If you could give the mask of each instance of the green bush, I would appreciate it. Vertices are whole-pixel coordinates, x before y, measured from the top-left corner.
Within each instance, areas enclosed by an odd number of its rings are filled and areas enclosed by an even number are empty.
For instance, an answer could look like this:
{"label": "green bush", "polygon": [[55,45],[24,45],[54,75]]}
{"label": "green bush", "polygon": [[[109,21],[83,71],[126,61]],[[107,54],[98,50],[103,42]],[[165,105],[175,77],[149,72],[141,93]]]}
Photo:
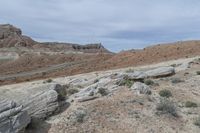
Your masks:
{"label": "green bush", "polygon": [[117,85],[122,86],[126,86],[130,88],[131,88],[131,87],[134,83],[133,79],[132,81],[128,76],[125,76],[123,79],[117,82]]}
{"label": "green bush", "polygon": [[200,115],[199,117],[195,119],[194,124],[195,125],[199,127],[200,127]]}
{"label": "green bush", "polygon": [[54,81],[52,79],[48,79],[43,82],[44,83],[50,83]]}
{"label": "green bush", "polygon": [[130,69],[126,70],[126,73],[133,73],[135,71],[133,69]]}
{"label": "green bush", "polygon": [[147,85],[154,85],[154,81],[150,79],[146,79],[145,81],[144,79],[144,83]]}
{"label": "green bush", "polygon": [[131,86],[135,83],[133,81],[129,80],[124,80],[122,81],[117,85],[122,86],[126,86],[130,88],[131,88]]}
{"label": "green bush", "polygon": [[176,107],[173,102],[165,98],[163,99],[161,99],[159,104],[157,105],[156,109],[162,113],[163,114],[169,114],[175,117],[179,116],[177,115],[177,111]]}
{"label": "green bush", "polygon": [[177,65],[177,64],[173,64],[169,66],[176,67]]}
{"label": "green bush", "polygon": [[99,79],[95,79],[94,82],[95,83],[99,82]]}
{"label": "green bush", "polygon": [[83,122],[85,117],[87,114],[84,110],[79,110],[81,111],[76,112],[76,118],[77,122],[82,123]]}
{"label": "green bush", "polygon": [[108,93],[106,89],[104,88],[99,88],[98,90],[98,94],[99,93],[103,96],[109,95],[108,94]]}
{"label": "green bush", "polygon": [[185,104],[185,107],[189,108],[196,107],[197,107],[197,104],[193,102],[189,101],[188,100]]}
{"label": "green bush", "polygon": [[198,74],[196,75],[200,75],[200,71],[195,72]]}
{"label": "green bush", "polygon": [[178,83],[184,82],[184,80],[182,80],[179,78],[173,78],[172,77],[171,82],[175,84]]}
{"label": "green bush", "polygon": [[159,93],[159,94],[161,97],[165,97],[168,98],[172,96],[172,94],[170,90],[163,89],[165,90],[161,90]]}

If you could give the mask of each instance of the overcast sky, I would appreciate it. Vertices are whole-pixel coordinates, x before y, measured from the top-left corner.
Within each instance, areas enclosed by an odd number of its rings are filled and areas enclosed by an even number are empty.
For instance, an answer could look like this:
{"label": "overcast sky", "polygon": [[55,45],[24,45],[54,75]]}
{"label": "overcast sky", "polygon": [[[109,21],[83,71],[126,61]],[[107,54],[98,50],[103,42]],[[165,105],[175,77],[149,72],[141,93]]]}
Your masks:
{"label": "overcast sky", "polygon": [[184,40],[193,40],[200,39],[200,0],[0,0],[0,23],[9,23],[15,25],[23,30],[23,34],[27,35],[39,41],[60,41],[84,44],[96,42],[101,42],[104,46],[110,50],[115,51],[138,48],[142,48],[148,45],[163,42],[170,42]]}

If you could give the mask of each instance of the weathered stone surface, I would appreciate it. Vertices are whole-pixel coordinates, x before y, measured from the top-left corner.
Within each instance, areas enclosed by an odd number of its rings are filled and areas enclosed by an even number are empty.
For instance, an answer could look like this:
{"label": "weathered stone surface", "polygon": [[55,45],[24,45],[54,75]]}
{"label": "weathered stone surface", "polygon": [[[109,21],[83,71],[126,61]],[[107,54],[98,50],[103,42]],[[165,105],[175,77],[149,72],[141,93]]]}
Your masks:
{"label": "weathered stone surface", "polygon": [[13,26],[9,24],[2,24],[4,25],[0,25],[0,47],[14,47],[21,46],[25,47],[28,46],[32,46],[36,44],[37,43],[30,38],[31,37],[24,36],[22,35],[22,31],[20,29]]}
{"label": "weathered stone surface", "polygon": [[[59,102],[60,99],[63,99],[63,88],[61,85],[57,84],[43,84],[43,85],[31,87],[18,88],[14,89],[8,91],[8,93],[4,93],[4,95],[2,95],[1,94],[0,99],[4,98],[10,99],[16,101],[17,104],[23,105],[23,110],[28,112],[28,113],[31,117],[32,118],[44,119],[51,115],[56,111],[60,109]],[[6,107],[4,108],[9,108],[12,104],[10,103],[8,107]],[[3,110],[5,109],[0,109]]]}
{"label": "weathered stone surface", "polygon": [[87,96],[89,97],[85,97],[81,99],[78,99],[78,102],[84,102],[96,99],[96,98],[100,98],[97,96]]}
{"label": "weathered stone surface", "polygon": [[21,30],[13,26],[8,24],[3,24],[5,25],[0,25],[0,39],[2,39],[6,38],[10,36],[19,35],[21,35],[22,31],[21,33]]}
{"label": "weathered stone surface", "polygon": [[147,78],[147,74],[143,72],[139,71],[134,71],[134,72],[126,74],[129,78],[130,79],[134,80],[138,80]]}
{"label": "weathered stone surface", "polygon": [[182,71],[186,70],[190,68],[191,62],[186,62],[182,63],[175,68],[176,72]]}
{"label": "weathered stone surface", "polygon": [[44,119],[55,112],[59,107],[58,101],[56,100],[58,100],[58,96],[57,92],[53,90],[50,90],[46,92],[42,92],[35,95],[30,96],[27,100],[25,100],[22,102],[25,108],[25,110],[27,110],[30,116],[34,118]]}
{"label": "weathered stone surface", "polygon": [[149,86],[145,85],[146,84],[139,82],[135,82],[137,83],[134,83],[132,87],[131,88],[131,89],[136,91],[138,95],[139,94],[151,94],[151,90]]}
{"label": "weathered stone surface", "polygon": [[75,98],[78,99],[82,99],[91,95],[92,94],[93,94],[97,93],[98,89],[97,88],[97,84],[93,84],[89,86],[84,88],[76,94],[75,93]]}
{"label": "weathered stone surface", "polygon": [[16,133],[23,130],[30,122],[30,118],[27,112],[28,111],[23,111],[23,107],[21,106],[19,106],[13,101],[2,100],[0,103],[0,133]]}
{"label": "weathered stone surface", "polygon": [[168,66],[170,67],[162,67],[156,68],[152,70],[149,70],[145,72],[149,78],[150,77],[155,78],[169,76],[175,74],[175,70],[174,67]]}
{"label": "weathered stone surface", "polygon": [[92,85],[87,86],[79,91],[79,92],[74,95],[75,99],[77,99],[79,101],[87,101],[87,99],[91,99],[92,101],[93,97],[95,97],[94,99],[98,98],[99,96],[99,92],[98,92],[100,88],[104,88],[106,89],[108,94],[109,94],[117,89],[120,86],[116,85],[116,83],[117,79],[112,79],[109,77],[104,77],[106,78],[99,79],[99,82],[91,84]]}

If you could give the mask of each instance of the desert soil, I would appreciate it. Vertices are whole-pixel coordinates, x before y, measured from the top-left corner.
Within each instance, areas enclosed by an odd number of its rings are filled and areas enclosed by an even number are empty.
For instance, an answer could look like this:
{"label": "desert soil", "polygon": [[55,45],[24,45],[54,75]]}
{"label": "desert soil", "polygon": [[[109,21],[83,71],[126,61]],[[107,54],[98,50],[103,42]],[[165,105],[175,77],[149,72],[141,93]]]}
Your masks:
{"label": "desert soil", "polygon": [[[175,66],[176,74],[172,76],[154,79],[152,79],[157,85],[150,86],[152,93],[151,95],[139,95],[129,88],[125,86],[118,86],[117,89],[106,96],[103,96],[93,100],[84,102],[80,102],[72,97],[66,100],[70,102],[70,106],[59,114],[51,117],[44,122],[27,129],[27,133],[67,133],[200,133],[200,128],[193,123],[199,117],[200,113],[200,76],[196,72],[200,70],[200,57],[194,57],[196,58],[191,58],[175,60],[149,65],[105,71],[101,71],[71,76],[57,78],[53,78],[53,83],[65,84],[69,84],[81,90],[96,83],[93,82],[97,79],[99,80],[96,84],[106,83],[107,84],[114,84],[114,80],[108,78],[114,74],[119,73],[125,73],[129,70],[141,70],[139,71],[147,70],[163,66]],[[156,108],[161,98],[159,95],[159,91],[165,89],[172,91],[172,96],[168,99],[174,102],[178,116],[176,117],[169,114],[159,114]],[[36,86],[44,83],[45,80],[38,80],[38,81],[2,86],[0,87],[1,93],[7,93],[15,88]],[[189,108],[185,107],[185,101],[191,101],[197,103],[198,107],[194,108]],[[171,82],[175,78],[181,79],[181,82],[175,83]],[[77,120],[77,112],[81,113],[81,120]],[[190,64],[190,68],[184,68],[185,64]]]}

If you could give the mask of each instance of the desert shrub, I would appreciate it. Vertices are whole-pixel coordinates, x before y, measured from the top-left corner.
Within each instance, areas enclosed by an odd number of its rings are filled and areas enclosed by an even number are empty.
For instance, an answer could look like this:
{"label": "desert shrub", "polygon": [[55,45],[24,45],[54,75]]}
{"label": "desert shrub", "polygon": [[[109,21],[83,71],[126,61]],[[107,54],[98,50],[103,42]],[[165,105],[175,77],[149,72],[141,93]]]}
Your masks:
{"label": "desert shrub", "polygon": [[184,75],[185,76],[189,74],[189,72],[185,72]]}
{"label": "desert shrub", "polygon": [[83,88],[83,87],[84,86],[80,85],[75,86],[80,89]]}
{"label": "desert shrub", "polygon": [[108,93],[106,89],[104,88],[99,88],[98,90],[98,94],[99,93],[103,96],[109,95],[108,94]]}
{"label": "desert shrub", "polygon": [[163,99],[162,100],[161,98],[160,103],[157,104],[156,109],[163,114],[169,114],[175,117],[179,116],[177,115],[177,111],[176,107],[173,102],[165,98]]}
{"label": "desert shrub", "polygon": [[89,93],[89,96],[94,96],[95,93],[93,91]]}
{"label": "desert shrub", "polygon": [[195,119],[194,124],[195,125],[199,127],[200,127],[200,115],[199,117]]}
{"label": "desert shrub", "polygon": [[83,122],[85,117],[87,114],[88,113],[84,110],[80,108],[81,109],[79,109],[75,112],[76,120],[77,122],[82,123]]}
{"label": "desert shrub", "polygon": [[125,79],[121,81],[119,81],[121,82],[117,84],[120,86],[126,86],[130,88],[133,84],[134,82],[130,80]]}
{"label": "desert shrub", "polygon": [[173,64],[169,66],[175,67],[178,65],[175,64]]}
{"label": "desert shrub", "polygon": [[179,78],[173,78],[172,77],[171,82],[175,84],[178,83],[185,82]]}
{"label": "desert shrub", "polygon": [[117,85],[122,86],[126,86],[130,88],[131,88],[131,87],[134,83],[133,79],[132,81],[128,76],[125,76],[123,79],[117,82]]}
{"label": "desert shrub", "polygon": [[52,79],[48,79],[43,82],[44,83],[50,83],[54,81]]}
{"label": "desert shrub", "polygon": [[126,73],[133,73],[135,71],[133,69],[130,69],[126,70]]}
{"label": "desert shrub", "polygon": [[94,82],[95,83],[99,82],[99,79],[95,79]]}
{"label": "desert shrub", "polygon": [[57,84],[55,88],[55,90],[58,94],[58,101],[62,101],[66,100],[66,98],[67,94],[66,89],[68,85],[62,85],[62,86],[58,84]]}
{"label": "desert shrub", "polygon": [[150,79],[146,79],[145,81],[144,79],[144,83],[147,85],[154,85],[154,81]]}
{"label": "desert shrub", "polygon": [[196,74],[199,75],[200,75],[200,71],[197,71]]}
{"label": "desert shrub", "polygon": [[186,107],[188,108],[197,107],[197,104],[194,102],[190,101],[186,101],[185,106]]}
{"label": "desert shrub", "polygon": [[42,72],[42,76],[45,76],[47,73],[46,72]]}
{"label": "desert shrub", "polygon": [[172,94],[170,90],[163,89],[165,90],[161,90],[159,93],[159,94],[161,97],[165,97],[168,98],[172,96]]}
{"label": "desert shrub", "polygon": [[82,123],[84,119],[85,115],[86,114],[80,113],[78,114],[77,115],[77,122]]}

